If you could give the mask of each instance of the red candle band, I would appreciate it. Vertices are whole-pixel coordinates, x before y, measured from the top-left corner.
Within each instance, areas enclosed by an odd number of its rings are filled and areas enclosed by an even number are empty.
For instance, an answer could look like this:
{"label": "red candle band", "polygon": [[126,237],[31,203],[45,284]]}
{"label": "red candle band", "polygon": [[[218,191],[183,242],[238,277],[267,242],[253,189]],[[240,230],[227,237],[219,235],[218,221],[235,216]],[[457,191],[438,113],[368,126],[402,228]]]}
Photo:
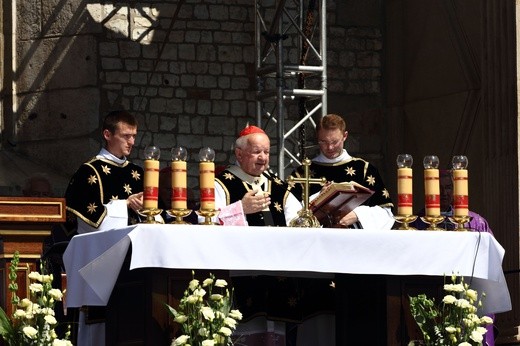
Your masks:
{"label": "red candle band", "polygon": [[430,195],[426,195],[425,198],[425,202],[426,208],[435,208],[440,207],[440,195],[432,194]]}
{"label": "red candle band", "polygon": [[464,195],[454,195],[453,206],[456,209],[467,209],[469,204],[468,203],[468,196]]}
{"label": "red candle band", "polygon": [[200,200],[201,202],[214,201],[215,197],[214,188],[203,188],[201,189],[200,190]]}
{"label": "red candle band", "polygon": [[146,200],[158,200],[158,187],[148,186],[149,187],[145,187],[143,193],[143,199]]}
{"label": "red candle band", "polygon": [[413,194],[398,194],[398,206],[401,207],[411,207],[413,204]]}
{"label": "red candle band", "polygon": [[172,192],[171,196],[171,200],[174,201],[187,201],[187,188],[179,187],[174,187],[171,192]]}

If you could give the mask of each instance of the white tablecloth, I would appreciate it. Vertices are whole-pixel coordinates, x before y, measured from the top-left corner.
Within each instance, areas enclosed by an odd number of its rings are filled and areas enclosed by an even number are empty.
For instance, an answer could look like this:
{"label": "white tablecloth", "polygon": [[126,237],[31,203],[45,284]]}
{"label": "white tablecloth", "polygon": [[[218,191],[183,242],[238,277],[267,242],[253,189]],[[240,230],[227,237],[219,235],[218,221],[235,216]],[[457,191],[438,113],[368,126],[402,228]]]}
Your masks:
{"label": "white tablecloth", "polygon": [[106,305],[129,247],[132,243],[130,269],[153,267],[185,269],[218,269],[239,271],[254,271],[306,273],[333,273],[442,276],[453,273],[466,277],[466,283],[472,278],[472,286],[487,295],[484,306],[487,313],[497,313],[511,310],[511,301],[501,265],[505,250],[489,233],[469,232],[353,230],[267,227],[232,227],[197,225],[154,225],[143,224],[123,228],[74,236],[63,256],[67,274],[67,304],[70,308],[85,305]]}

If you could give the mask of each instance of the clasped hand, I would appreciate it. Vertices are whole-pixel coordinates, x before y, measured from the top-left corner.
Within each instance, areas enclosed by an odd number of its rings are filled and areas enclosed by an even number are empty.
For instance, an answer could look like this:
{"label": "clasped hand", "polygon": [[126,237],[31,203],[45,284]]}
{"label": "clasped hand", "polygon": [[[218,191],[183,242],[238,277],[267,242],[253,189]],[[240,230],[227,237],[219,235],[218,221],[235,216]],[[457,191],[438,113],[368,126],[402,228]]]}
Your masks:
{"label": "clasped hand", "polygon": [[250,214],[259,212],[263,210],[270,205],[271,201],[270,197],[267,193],[263,192],[258,193],[258,191],[252,190],[246,193],[242,199],[242,204],[243,210],[245,214]]}

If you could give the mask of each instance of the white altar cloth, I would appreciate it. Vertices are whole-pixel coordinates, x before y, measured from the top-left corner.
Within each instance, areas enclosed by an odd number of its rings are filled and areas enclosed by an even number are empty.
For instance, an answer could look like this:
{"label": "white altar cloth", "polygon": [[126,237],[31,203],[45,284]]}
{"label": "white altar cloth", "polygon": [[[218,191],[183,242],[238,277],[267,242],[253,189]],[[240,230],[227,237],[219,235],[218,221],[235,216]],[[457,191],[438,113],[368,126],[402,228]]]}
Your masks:
{"label": "white altar cloth", "polygon": [[233,227],[198,225],[162,225],[140,224],[119,229],[78,235],[71,240],[63,257],[67,275],[67,307],[76,307],[87,305],[106,305],[130,245],[132,245],[130,269],[153,267],[180,269],[203,269],[243,271],[288,272],[305,272],[312,278],[312,273],[332,273],[441,276],[453,273],[466,277],[466,281],[481,292],[486,292],[485,313],[497,313],[511,310],[511,302],[502,268],[504,249],[490,233],[473,232],[350,230],[319,228],[245,227]]}

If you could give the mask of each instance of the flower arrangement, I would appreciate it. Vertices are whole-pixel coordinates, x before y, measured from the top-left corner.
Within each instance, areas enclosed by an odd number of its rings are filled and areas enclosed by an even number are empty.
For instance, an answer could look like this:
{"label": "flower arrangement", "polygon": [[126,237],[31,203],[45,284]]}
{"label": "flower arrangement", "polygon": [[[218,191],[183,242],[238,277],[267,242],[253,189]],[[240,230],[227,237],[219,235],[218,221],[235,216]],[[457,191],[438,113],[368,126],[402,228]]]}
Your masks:
{"label": "flower arrangement", "polygon": [[194,276],[194,272],[191,273],[193,277],[184,293],[183,297],[180,301],[178,310],[177,310],[166,304],[175,322],[180,323],[183,334],[173,339],[172,346],[179,346],[183,345],[190,346],[225,346],[234,345],[231,337],[236,327],[238,321],[242,319],[242,315],[240,311],[232,308],[232,294],[227,287],[227,281],[220,279],[216,279],[213,273],[201,283]]}
{"label": "flower arrangement", "polygon": [[54,311],[54,306],[56,301],[61,301],[63,296],[61,290],[53,288],[51,284],[53,279],[53,275],[46,275],[43,269],[43,265],[40,266],[41,274],[37,272],[31,272],[28,276],[31,282],[29,287],[30,293],[30,298],[26,298],[20,299],[17,295],[18,287],[16,281],[17,276],[16,272],[19,262],[19,253],[15,251],[9,270],[9,278],[10,280],[9,289],[12,295],[11,302],[16,308],[10,319],[2,308],[0,308],[0,333],[6,345],[11,346],[28,346],[32,345],[43,346],[68,346],[73,344],[68,339],[70,333],[70,329],[66,334],[64,339],[59,339],[55,331],[57,324]]}
{"label": "flower arrangement", "polygon": [[452,346],[465,346],[482,345],[487,328],[483,327],[494,322],[489,316],[480,317],[477,315],[478,309],[482,307],[482,300],[485,296],[485,292],[479,297],[477,290],[470,289],[468,284],[464,283],[463,277],[458,279],[456,275],[451,275],[451,283],[445,283],[443,288],[446,293],[440,306],[436,306],[434,299],[429,299],[423,293],[415,297],[410,297],[410,303],[411,313],[420,329],[425,340],[421,342],[411,341],[408,346],[420,345],[435,346],[447,345]]}

